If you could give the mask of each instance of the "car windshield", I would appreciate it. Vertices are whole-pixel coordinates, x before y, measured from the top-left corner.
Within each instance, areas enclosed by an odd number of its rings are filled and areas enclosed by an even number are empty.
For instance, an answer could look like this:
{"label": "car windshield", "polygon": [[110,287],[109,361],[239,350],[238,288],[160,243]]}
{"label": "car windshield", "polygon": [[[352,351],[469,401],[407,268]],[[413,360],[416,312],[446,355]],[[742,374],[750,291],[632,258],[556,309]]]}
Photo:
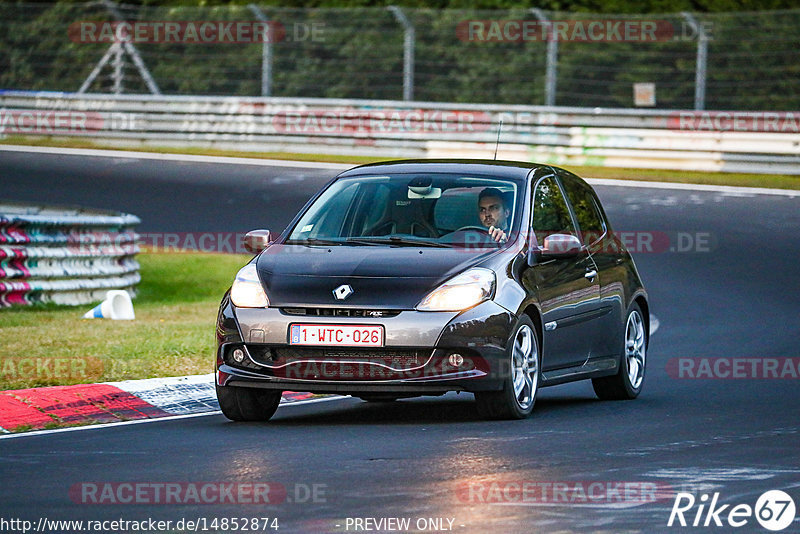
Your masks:
{"label": "car windshield", "polygon": [[509,236],[517,230],[520,192],[519,183],[512,180],[487,176],[465,175],[446,173],[427,173],[365,176],[338,179],[309,207],[292,230],[287,242],[310,244],[417,246],[459,246],[494,242],[485,231],[491,226],[498,227]]}

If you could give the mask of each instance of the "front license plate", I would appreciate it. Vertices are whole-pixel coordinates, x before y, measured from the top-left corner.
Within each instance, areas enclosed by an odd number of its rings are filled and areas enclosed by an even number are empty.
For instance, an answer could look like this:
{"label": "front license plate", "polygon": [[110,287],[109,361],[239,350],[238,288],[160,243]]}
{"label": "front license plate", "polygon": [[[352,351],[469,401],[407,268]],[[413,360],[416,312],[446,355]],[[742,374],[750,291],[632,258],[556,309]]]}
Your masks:
{"label": "front license plate", "polygon": [[382,347],[384,343],[384,330],[382,325],[340,325],[318,324],[292,324],[290,328],[289,344],[294,345],[314,345],[337,346],[366,347]]}

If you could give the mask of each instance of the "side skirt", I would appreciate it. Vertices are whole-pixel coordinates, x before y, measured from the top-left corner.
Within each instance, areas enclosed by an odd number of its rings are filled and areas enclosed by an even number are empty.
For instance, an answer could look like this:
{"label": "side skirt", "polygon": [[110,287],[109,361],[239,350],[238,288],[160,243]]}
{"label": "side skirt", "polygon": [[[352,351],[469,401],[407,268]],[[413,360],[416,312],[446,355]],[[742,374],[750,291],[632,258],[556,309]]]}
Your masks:
{"label": "side skirt", "polygon": [[541,387],[545,387],[580,380],[612,375],[618,371],[619,359],[612,357],[592,359],[581,365],[566,368],[543,372],[541,376]]}

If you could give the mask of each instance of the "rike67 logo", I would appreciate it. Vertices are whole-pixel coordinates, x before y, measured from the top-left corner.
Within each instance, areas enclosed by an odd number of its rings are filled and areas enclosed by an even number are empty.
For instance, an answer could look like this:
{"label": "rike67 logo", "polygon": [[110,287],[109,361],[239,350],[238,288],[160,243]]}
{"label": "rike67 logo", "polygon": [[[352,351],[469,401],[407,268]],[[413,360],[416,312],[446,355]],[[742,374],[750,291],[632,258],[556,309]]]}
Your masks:
{"label": "rike67 logo", "polygon": [[716,527],[728,526],[734,528],[742,527],[748,524],[754,517],[762,527],[771,531],[782,531],[791,525],[795,518],[796,511],[795,504],[791,496],[781,490],[773,490],[763,493],[757,500],[754,507],[744,503],[738,504],[719,504],[720,493],[716,492],[711,496],[703,494],[698,498],[690,493],[680,492],[676,495],[667,525],[669,526]]}

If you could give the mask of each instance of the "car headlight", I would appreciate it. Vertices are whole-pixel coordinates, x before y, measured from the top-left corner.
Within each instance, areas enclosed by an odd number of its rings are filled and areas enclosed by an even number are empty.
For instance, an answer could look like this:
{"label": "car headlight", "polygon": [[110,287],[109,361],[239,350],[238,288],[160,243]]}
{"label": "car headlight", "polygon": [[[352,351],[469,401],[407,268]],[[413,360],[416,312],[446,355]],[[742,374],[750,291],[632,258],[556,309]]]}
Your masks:
{"label": "car headlight", "polygon": [[417,306],[418,311],[460,311],[471,307],[490,298],[493,292],[495,281],[495,275],[491,270],[482,268],[472,268],[452,278],[428,294]]}
{"label": "car headlight", "polygon": [[230,296],[232,301],[235,306],[245,308],[261,308],[269,306],[269,301],[258,277],[256,267],[254,263],[250,263],[241,269],[237,274],[232,286]]}

